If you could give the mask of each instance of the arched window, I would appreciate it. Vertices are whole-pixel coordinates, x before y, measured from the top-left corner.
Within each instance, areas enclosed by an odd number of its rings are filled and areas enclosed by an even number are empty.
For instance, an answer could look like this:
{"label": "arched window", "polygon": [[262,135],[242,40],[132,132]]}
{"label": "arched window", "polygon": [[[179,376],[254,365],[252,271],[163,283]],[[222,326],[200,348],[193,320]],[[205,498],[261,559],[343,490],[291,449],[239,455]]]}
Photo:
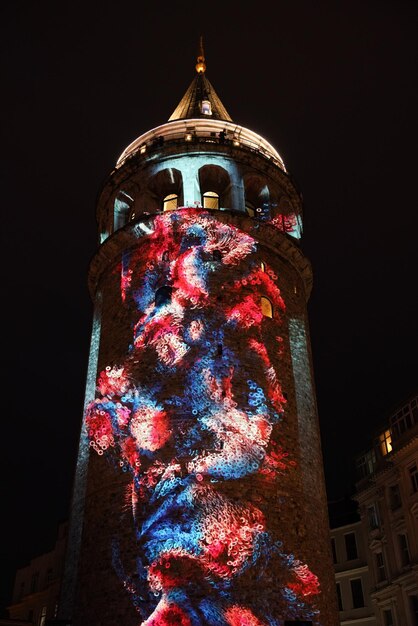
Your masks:
{"label": "arched window", "polygon": [[213,209],[219,209],[219,194],[215,192],[211,191],[208,191],[203,194],[203,206],[204,208]]}
{"label": "arched window", "polygon": [[176,194],[170,194],[166,196],[165,196],[163,200],[163,210],[166,211],[173,210],[177,209],[178,203],[178,195]]}
{"label": "arched window", "polygon": [[171,302],[172,292],[172,287],[168,286],[163,286],[156,291],[155,296],[155,306],[158,307],[166,305],[170,303]]}
{"label": "arched window", "polygon": [[272,318],[273,316],[273,309],[271,301],[267,298],[263,296],[261,298],[261,309],[262,313],[264,316]]}

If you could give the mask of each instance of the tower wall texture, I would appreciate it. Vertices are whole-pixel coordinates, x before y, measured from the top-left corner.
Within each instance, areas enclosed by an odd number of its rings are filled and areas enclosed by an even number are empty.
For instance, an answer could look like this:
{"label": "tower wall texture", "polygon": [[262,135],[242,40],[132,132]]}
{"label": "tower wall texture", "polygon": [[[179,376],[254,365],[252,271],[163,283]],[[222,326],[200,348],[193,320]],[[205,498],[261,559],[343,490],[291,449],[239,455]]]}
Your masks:
{"label": "tower wall texture", "polygon": [[[98,217],[104,231],[112,232],[112,222],[118,222],[116,232],[104,242],[92,262],[90,284],[93,295],[100,294],[100,336],[94,350],[98,357],[96,395],[88,399],[84,426],[90,449],[81,520],[73,520],[80,530],[81,548],[74,557],[77,583],[72,617],[74,626],[161,625],[167,624],[237,626],[283,625],[284,620],[305,620],[325,626],[338,624],[320,440],[306,305],[311,283],[310,265],[283,225],[294,223],[292,212],[280,215],[276,207],[295,206],[297,194],[291,181],[277,167],[246,151],[239,153],[230,148],[207,146],[182,166],[179,159],[178,168],[194,194],[203,180],[192,172],[209,162],[209,188],[224,184],[213,159],[232,172],[228,187],[229,209],[220,211],[189,206],[151,215],[144,212],[148,192],[145,181],[157,175],[160,184],[168,168],[174,181],[172,160],[180,150],[169,145],[158,158],[131,161],[112,175],[99,200]],[[269,182],[271,193],[261,216],[249,217],[238,199],[263,188],[263,180]],[[120,189],[129,189],[131,222],[120,200]]]}

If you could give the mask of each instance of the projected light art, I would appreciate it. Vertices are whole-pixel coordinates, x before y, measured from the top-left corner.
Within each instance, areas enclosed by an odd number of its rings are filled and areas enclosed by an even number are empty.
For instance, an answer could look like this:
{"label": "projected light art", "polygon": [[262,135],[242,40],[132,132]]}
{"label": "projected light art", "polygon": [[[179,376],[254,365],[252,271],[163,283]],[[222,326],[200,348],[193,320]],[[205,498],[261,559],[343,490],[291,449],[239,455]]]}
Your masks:
{"label": "projected light art", "polygon": [[[280,277],[265,263],[261,266],[255,239],[202,209],[186,208],[154,216],[153,229],[139,240],[136,247],[125,253],[118,269],[122,302],[132,313],[132,340],[126,357],[120,363],[111,363],[98,375],[96,399],[87,407],[86,422],[91,447],[132,477],[130,496],[138,549],[136,572],[125,572],[115,542],[114,565],[133,601],[143,626],[179,625],[186,626],[280,626],[285,619],[305,619],[319,625],[315,602],[319,589],[318,579],[297,556],[287,551],[280,535],[280,513],[272,517],[262,493],[275,493],[275,488],[296,465],[282,443],[281,430],[287,406],[281,383],[281,368],[285,306],[279,287]],[[267,316],[262,306],[262,297],[271,304],[272,316]]]}

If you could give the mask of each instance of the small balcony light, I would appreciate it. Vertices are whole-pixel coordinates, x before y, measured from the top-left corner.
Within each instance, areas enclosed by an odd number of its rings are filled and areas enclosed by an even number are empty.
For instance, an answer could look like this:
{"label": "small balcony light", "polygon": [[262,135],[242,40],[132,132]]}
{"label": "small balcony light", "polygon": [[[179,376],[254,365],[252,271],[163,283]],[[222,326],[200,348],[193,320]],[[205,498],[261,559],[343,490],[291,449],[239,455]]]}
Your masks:
{"label": "small balcony light", "polygon": [[235,146],[239,146],[240,144],[239,140],[238,139],[234,139],[233,141],[233,145]]}
{"label": "small balcony light", "polygon": [[184,139],[185,137],[185,141],[192,141],[192,134],[190,133],[186,133]]}
{"label": "small balcony light", "polygon": [[140,153],[143,154],[145,153],[147,148],[146,144],[142,144],[144,145],[141,145],[140,149]]}

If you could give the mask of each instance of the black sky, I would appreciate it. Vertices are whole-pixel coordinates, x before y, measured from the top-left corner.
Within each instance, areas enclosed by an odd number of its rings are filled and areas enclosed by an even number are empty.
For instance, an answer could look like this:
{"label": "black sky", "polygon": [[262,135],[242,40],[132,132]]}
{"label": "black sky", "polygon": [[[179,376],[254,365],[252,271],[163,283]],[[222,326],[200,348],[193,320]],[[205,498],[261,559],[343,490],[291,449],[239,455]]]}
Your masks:
{"label": "black sky", "polygon": [[398,1],[307,1],[216,2],[71,2],[7,0],[0,7],[2,62],[2,188],[1,270],[3,330],[2,385],[2,492],[1,605],[8,601],[15,569],[53,544],[57,522],[67,516],[83,402],[92,308],[87,289],[88,264],[97,247],[95,203],[100,187],[126,145],[149,128],[165,123],[193,79],[198,40],[203,33],[208,77],[234,121],[259,133],[277,148],[304,197],[305,230],[302,245],[314,268],[314,287],[309,306],[316,384],[328,494],[332,500],[352,491],[352,456],[366,447],[372,432],[396,403],[417,387],[418,316],[417,269],[417,3]]}

